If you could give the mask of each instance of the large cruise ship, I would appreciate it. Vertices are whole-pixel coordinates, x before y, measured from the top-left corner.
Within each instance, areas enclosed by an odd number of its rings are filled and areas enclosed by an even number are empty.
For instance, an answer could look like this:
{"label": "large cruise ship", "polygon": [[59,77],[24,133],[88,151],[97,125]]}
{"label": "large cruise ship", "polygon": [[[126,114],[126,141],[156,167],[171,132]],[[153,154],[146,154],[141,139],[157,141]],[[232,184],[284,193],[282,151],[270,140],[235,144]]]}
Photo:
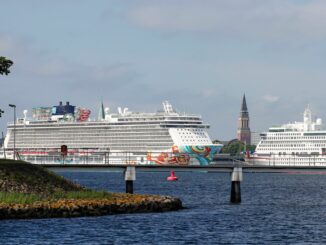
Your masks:
{"label": "large cruise ship", "polygon": [[252,164],[274,165],[287,166],[326,166],[326,132],[322,122],[322,119],[318,118],[314,121],[311,110],[309,107],[305,109],[303,117],[303,122],[297,122],[281,125],[283,126],[273,127],[269,128],[269,131],[261,134],[261,140],[257,146],[254,154],[247,157],[246,161]]}
{"label": "large cruise ship", "polygon": [[38,164],[90,164],[94,163],[99,164],[193,164],[206,165],[210,163],[214,155],[219,152],[222,146],[221,144],[213,144],[207,132],[209,125],[203,123],[201,116],[176,112],[170,103],[166,101],[163,104],[163,110],[155,113],[146,113],[132,112],[125,108],[118,108],[117,113],[113,113],[102,105],[97,119],[90,119],[90,110],[70,105],[68,101],[64,106],[61,101],[58,106],[33,108],[32,118],[28,116],[28,111],[24,110],[24,117],[8,124],[4,145],[0,152],[0,158],[11,158],[15,156],[27,161]]}

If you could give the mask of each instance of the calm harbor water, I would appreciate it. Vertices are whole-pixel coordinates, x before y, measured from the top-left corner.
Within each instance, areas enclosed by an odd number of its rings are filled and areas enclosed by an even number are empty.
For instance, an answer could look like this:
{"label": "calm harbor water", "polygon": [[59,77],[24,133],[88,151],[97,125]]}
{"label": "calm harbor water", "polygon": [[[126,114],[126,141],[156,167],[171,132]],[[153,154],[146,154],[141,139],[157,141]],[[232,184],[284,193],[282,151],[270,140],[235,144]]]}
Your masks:
{"label": "calm harbor water", "polygon": [[[171,195],[181,198],[186,209],[175,212],[143,214],[134,214],[64,219],[18,220],[8,220],[0,222],[0,244],[168,244],[217,244],[222,243],[241,244],[254,243],[259,244],[326,243],[326,175],[320,174],[297,174],[245,173],[242,185],[242,202],[239,206],[229,204],[230,182],[230,175],[226,173],[184,172],[176,172],[180,180],[176,182],[166,182],[167,172],[153,173],[138,173],[134,187],[135,193],[145,193]],[[109,190],[115,192],[124,192],[124,182],[121,172],[60,172],[60,174],[81,184],[92,188]]]}

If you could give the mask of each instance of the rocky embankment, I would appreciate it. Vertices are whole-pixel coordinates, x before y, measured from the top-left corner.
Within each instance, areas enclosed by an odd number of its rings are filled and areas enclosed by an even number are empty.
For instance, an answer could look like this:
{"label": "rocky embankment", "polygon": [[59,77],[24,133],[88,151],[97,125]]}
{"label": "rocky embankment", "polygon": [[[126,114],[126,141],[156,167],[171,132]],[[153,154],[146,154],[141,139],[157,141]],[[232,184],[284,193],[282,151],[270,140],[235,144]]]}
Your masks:
{"label": "rocky embankment", "polygon": [[[66,198],[65,193],[80,193],[91,191],[63,178],[51,172],[44,170],[42,167],[19,161],[0,160],[0,219],[50,218],[94,216],[128,213],[153,212],[174,211],[182,208],[182,203],[180,199],[166,196],[143,195],[137,194],[129,194],[107,193],[103,197],[103,192],[99,193],[99,197],[96,196],[96,191],[92,191],[94,196],[82,198]],[[37,201],[25,203],[18,199],[20,195],[26,196],[33,195],[37,197]],[[6,199],[7,194],[17,195],[17,200]],[[59,192],[61,196],[57,196]]]}
{"label": "rocky embankment", "polygon": [[114,200],[107,199],[91,200],[60,200],[52,202],[47,201],[45,202],[39,202],[31,204],[0,204],[0,219],[16,219],[39,218],[51,218],[93,216],[110,215],[115,214],[134,213],[155,212],[174,211],[182,208],[182,202],[177,198],[165,196],[155,196],[129,195],[124,195],[119,196]]}

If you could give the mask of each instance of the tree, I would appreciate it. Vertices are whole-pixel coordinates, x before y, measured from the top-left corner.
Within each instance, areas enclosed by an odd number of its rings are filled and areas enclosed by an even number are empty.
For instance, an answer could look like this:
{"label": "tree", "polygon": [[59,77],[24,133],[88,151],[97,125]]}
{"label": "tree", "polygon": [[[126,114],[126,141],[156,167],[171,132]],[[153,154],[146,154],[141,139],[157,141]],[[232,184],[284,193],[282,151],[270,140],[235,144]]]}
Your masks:
{"label": "tree", "polygon": [[3,75],[8,75],[10,72],[9,68],[13,65],[13,62],[5,57],[1,56],[0,57],[0,74]]}
{"label": "tree", "polygon": [[257,145],[247,145],[246,148],[246,150],[251,152],[251,153],[255,152],[256,146]]}
{"label": "tree", "polygon": [[237,141],[231,141],[222,148],[221,153],[225,153],[233,155],[239,155],[244,149],[244,144],[242,142],[235,140]]}
{"label": "tree", "polygon": [[214,144],[219,144],[223,143],[219,140],[216,139],[211,142]]}
{"label": "tree", "polygon": [[234,139],[236,140],[231,140],[228,144],[224,145],[222,149],[221,148],[221,153],[226,153],[232,155],[238,155],[242,153],[246,150],[247,151],[253,152],[255,150],[256,146],[254,145],[246,145],[242,142],[238,141],[240,140]]}

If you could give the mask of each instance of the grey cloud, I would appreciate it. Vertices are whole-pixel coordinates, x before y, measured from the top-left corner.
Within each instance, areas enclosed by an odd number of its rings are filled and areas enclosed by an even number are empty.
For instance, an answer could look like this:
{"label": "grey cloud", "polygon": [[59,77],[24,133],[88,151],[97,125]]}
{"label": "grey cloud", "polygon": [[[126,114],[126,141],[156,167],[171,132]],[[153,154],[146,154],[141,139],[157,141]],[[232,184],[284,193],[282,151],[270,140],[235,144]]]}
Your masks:
{"label": "grey cloud", "polygon": [[263,98],[264,100],[270,103],[273,103],[279,101],[280,98],[278,96],[268,95],[264,95]]}
{"label": "grey cloud", "polygon": [[[35,49],[31,43],[25,42],[21,39],[8,35],[0,35],[0,54],[6,56],[14,61],[14,65],[10,76],[1,76],[0,81],[1,85],[0,94],[1,99],[0,103],[0,107],[6,111],[0,122],[0,125],[5,129],[5,121],[11,121],[10,111],[7,107],[8,103],[12,103],[17,104],[17,109],[18,115],[24,109],[29,109],[36,106],[50,106],[56,104],[59,100],[70,101],[74,104],[90,107],[95,112],[100,101],[108,97],[111,103],[110,94],[119,94],[122,101],[121,96],[127,97],[123,90],[127,90],[131,93],[137,91],[137,87],[143,86],[137,79],[140,75],[134,68],[132,64],[126,63],[117,63],[98,66],[69,61],[63,57],[59,57]],[[135,90],[130,92],[131,89]]]}
{"label": "grey cloud", "polygon": [[183,0],[175,1],[171,0],[157,1],[141,0],[136,2],[126,14],[128,20],[140,27],[168,32],[183,31],[204,32],[225,35],[231,37],[241,37],[252,40],[259,39],[265,40],[287,42],[291,41],[324,40],[326,36],[325,30],[326,26],[326,1],[318,0],[307,1],[281,0],[271,0],[267,1],[251,0],[230,0],[226,1],[222,0],[213,1],[191,0]]}
{"label": "grey cloud", "polygon": [[[10,76],[24,78],[24,80],[32,80],[29,85],[33,92],[32,86],[40,88],[41,86],[46,84],[47,87],[55,87],[59,84],[64,84],[69,87],[87,87],[87,94],[93,87],[100,86],[109,86],[111,90],[126,86],[130,83],[134,82],[136,77],[139,75],[134,69],[132,64],[126,63],[117,63],[99,66],[95,66],[91,64],[86,64],[68,61],[65,57],[57,57],[50,54],[33,49],[31,43],[26,43],[19,39],[6,35],[0,35],[0,50],[1,54],[7,56],[15,62],[13,68],[16,71]],[[17,83],[20,79],[16,79]]]}

